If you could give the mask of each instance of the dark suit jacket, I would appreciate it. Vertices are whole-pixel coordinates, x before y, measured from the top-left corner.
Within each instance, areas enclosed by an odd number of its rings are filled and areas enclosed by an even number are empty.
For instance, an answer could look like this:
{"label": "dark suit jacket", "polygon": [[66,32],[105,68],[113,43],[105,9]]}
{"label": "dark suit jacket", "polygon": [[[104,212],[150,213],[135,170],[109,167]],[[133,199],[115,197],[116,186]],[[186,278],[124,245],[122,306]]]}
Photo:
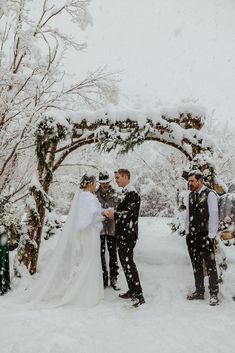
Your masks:
{"label": "dark suit jacket", "polygon": [[118,238],[124,241],[132,241],[138,239],[138,220],[140,205],[140,197],[136,191],[126,191],[123,199],[118,205],[116,210],[114,214],[115,224],[115,233]]}

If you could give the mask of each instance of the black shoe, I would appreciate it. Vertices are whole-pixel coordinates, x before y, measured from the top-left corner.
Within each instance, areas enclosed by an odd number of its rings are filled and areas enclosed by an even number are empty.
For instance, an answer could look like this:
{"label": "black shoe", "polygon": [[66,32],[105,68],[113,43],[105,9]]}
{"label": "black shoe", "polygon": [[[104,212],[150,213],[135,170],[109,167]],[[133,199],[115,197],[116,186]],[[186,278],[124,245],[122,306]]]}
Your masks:
{"label": "black shoe", "polygon": [[135,297],[134,300],[135,302],[132,306],[136,308],[145,303],[145,300],[143,296],[142,295],[138,297]]}
{"label": "black shoe", "polygon": [[108,281],[104,281],[103,284],[105,289],[106,288],[108,287]]}
{"label": "black shoe", "polygon": [[219,305],[219,300],[217,294],[214,294],[210,296],[209,304],[210,306],[214,306]]}
{"label": "black shoe", "polygon": [[235,301],[235,295],[232,297],[233,301]]}
{"label": "black shoe", "polygon": [[187,295],[187,300],[203,300],[204,298],[204,293],[200,293],[196,291],[195,292],[191,293],[193,294]]}
{"label": "black shoe", "polygon": [[116,278],[115,280],[111,280],[110,282],[110,286],[116,291],[119,291],[120,289],[120,288],[117,283],[117,282]]}
{"label": "black shoe", "polygon": [[120,294],[119,295],[120,298],[124,299],[128,299],[132,298],[133,295],[129,289],[126,293]]}

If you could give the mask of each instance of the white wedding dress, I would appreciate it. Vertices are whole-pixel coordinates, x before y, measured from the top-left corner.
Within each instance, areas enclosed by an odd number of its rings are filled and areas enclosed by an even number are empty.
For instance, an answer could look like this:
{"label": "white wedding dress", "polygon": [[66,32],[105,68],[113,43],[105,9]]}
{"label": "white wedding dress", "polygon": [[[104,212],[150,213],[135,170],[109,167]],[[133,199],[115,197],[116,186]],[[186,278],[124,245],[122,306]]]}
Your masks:
{"label": "white wedding dress", "polygon": [[43,302],[57,305],[55,306],[74,304],[83,308],[91,307],[97,304],[103,297],[104,293],[100,252],[100,231],[102,227],[101,206],[97,198],[91,192],[81,191],[75,194],[65,226],[61,234],[58,234],[59,240],[52,258],[45,272],[40,279],[29,295],[33,300],[33,302]]}

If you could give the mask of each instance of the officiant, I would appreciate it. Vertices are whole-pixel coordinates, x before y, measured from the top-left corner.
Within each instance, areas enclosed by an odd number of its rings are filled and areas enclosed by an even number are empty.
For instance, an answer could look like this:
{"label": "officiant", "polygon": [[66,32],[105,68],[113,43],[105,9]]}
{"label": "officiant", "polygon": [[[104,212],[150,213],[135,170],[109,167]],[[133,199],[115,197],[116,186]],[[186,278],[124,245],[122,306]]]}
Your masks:
{"label": "officiant", "polygon": [[[100,234],[101,242],[101,258],[103,274],[103,278],[104,288],[108,287],[110,278],[110,286],[115,290],[120,290],[117,284],[118,270],[117,249],[115,233],[115,221],[112,219],[106,218],[103,222],[103,227]],[[110,183],[111,179],[107,172],[100,172],[98,181],[100,185],[97,191],[96,190],[96,195],[103,209],[113,209],[117,206],[118,200],[118,195],[112,187]],[[108,267],[106,263],[106,243],[109,255],[109,265]],[[109,266],[109,273],[108,272],[108,268]]]}

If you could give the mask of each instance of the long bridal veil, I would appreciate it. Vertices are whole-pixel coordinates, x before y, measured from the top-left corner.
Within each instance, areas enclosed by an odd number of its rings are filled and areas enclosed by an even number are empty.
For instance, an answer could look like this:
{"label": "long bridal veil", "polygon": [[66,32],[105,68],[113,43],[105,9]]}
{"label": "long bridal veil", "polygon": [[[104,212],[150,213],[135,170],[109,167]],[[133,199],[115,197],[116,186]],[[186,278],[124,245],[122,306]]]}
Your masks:
{"label": "long bridal veil", "polygon": [[[33,288],[29,290],[26,296],[28,300],[35,302],[50,302],[60,305],[68,303],[76,303],[82,306],[91,306],[96,304],[103,296],[103,292],[102,273],[100,255],[100,239],[99,234],[101,227],[101,207],[96,197],[89,192],[81,191],[75,194],[67,219],[61,234],[56,235],[59,237],[57,245],[45,271]],[[90,290],[93,296],[89,297]]]}

